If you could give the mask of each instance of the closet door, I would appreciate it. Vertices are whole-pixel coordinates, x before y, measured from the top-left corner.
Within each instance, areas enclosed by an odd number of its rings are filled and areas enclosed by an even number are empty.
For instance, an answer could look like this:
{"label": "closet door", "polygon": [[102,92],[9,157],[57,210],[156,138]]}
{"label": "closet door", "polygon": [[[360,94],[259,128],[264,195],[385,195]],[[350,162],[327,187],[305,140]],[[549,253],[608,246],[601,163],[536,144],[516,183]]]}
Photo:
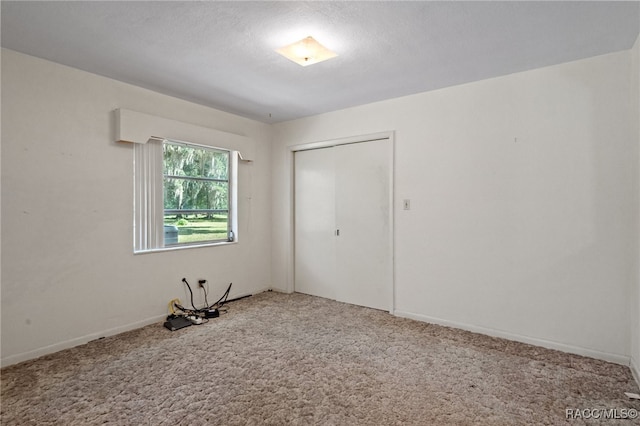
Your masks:
{"label": "closet door", "polygon": [[335,169],[334,150],[329,148],[304,151],[299,151],[294,154],[294,176],[295,256],[294,268],[295,291],[336,300],[336,279],[335,195]]}
{"label": "closet door", "polygon": [[391,186],[390,141],[385,139],[296,152],[294,168],[295,248],[295,291],[377,309],[390,310],[392,297],[392,246],[390,216]]}
{"label": "closet door", "polygon": [[345,302],[385,310],[391,310],[392,290],[392,247],[390,223],[391,193],[390,180],[391,172],[389,139],[335,146],[336,228],[340,230],[336,240],[336,299]]}

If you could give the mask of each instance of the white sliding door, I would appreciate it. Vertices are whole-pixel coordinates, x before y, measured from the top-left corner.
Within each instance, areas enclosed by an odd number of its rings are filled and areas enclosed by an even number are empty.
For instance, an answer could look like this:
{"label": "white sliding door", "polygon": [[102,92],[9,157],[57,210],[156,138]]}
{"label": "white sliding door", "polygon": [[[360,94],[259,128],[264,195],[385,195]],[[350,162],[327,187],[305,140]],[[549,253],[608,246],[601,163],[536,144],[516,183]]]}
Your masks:
{"label": "white sliding door", "polygon": [[391,272],[392,244],[390,238],[390,174],[389,139],[369,142],[336,146],[336,174],[336,226],[340,232],[336,239],[336,272],[339,279],[336,290],[336,299],[345,302],[385,310],[390,310],[392,276]]}
{"label": "white sliding door", "polygon": [[391,207],[391,161],[390,140],[378,140],[296,152],[295,159],[295,290],[301,292],[377,309],[390,310],[392,298],[392,268]]}
{"label": "white sliding door", "polygon": [[302,293],[333,299],[336,299],[335,283],[335,225],[334,150],[327,149],[300,151],[295,153],[295,169],[294,173],[295,193],[295,290]]}

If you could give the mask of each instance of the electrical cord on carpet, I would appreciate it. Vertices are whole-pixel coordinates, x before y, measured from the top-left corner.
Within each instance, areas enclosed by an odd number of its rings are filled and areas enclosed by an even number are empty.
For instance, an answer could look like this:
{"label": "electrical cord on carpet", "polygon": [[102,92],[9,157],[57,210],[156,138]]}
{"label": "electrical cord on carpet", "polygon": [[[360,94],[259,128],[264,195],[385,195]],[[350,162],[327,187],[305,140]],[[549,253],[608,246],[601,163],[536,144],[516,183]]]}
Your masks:
{"label": "electrical cord on carpet", "polygon": [[200,325],[209,322],[209,318],[217,318],[222,314],[226,314],[229,310],[224,305],[228,300],[232,283],[230,283],[224,294],[214,304],[209,305],[207,298],[207,292],[204,286],[207,280],[199,280],[199,287],[203,290],[206,304],[204,308],[196,308],[194,301],[193,290],[185,277],[181,280],[187,287],[190,293],[191,309],[185,308],[177,298],[169,302],[169,313],[163,325],[170,330],[174,331],[192,325]]}

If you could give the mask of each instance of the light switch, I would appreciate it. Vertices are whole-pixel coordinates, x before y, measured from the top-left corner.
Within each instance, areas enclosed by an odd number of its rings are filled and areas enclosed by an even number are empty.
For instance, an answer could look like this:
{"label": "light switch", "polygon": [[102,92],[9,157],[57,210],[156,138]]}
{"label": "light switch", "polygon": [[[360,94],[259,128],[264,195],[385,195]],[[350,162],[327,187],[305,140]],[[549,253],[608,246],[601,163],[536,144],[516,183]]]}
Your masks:
{"label": "light switch", "polygon": [[410,199],[405,199],[403,202],[403,206],[404,210],[410,210],[411,208],[411,204]]}

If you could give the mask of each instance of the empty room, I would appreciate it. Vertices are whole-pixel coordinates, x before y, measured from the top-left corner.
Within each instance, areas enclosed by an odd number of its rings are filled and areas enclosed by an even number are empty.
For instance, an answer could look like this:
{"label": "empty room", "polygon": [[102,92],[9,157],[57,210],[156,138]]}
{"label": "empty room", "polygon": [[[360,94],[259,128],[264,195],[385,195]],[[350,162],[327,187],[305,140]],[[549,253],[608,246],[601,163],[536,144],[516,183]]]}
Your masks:
{"label": "empty room", "polygon": [[242,425],[369,425],[376,424],[449,425],[639,424],[640,412],[640,1],[470,1],[312,1],[1,1],[0,284],[1,424]]}

